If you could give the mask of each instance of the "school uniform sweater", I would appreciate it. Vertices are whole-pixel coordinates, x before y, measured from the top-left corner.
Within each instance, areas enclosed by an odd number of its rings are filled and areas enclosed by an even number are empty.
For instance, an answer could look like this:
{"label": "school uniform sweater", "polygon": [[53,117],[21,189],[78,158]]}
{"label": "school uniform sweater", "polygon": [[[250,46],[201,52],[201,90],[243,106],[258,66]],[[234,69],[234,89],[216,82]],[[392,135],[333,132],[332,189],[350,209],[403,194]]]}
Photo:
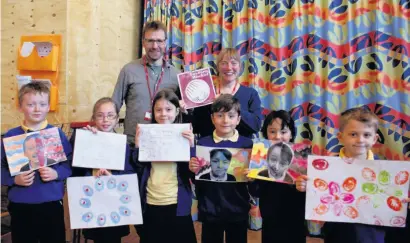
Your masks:
{"label": "school uniform sweater", "polygon": [[[192,196],[192,190],[190,180],[194,178],[194,174],[189,170],[189,162],[175,162],[177,165],[177,181],[178,185],[177,194],[177,207],[176,216],[186,216],[191,214]],[[151,162],[138,162],[138,154],[139,150],[135,149],[133,153],[133,159],[135,163],[139,163],[143,166],[143,170],[142,175],[140,182],[140,192],[141,198],[142,210],[144,213],[147,205],[147,187],[149,178],[151,174]],[[195,156],[195,148],[191,148],[191,157]],[[160,162],[163,163],[169,163],[167,162]]]}
{"label": "school uniform sweater", "polygon": [[[386,228],[378,226],[355,223],[326,222],[323,227],[324,237],[324,243],[345,243],[347,242],[352,243],[384,243],[385,232]],[[367,158],[369,160],[377,160],[378,158],[369,150]],[[344,148],[342,148],[340,152],[339,157],[344,157]]]}
{"label": "school uniform sweater", "polygon": [[[262,112],[261,101],[257,92],[255,89],[241,85],[240,85],[237,91],[233,96],[238,99],[240,104],[240,111],[241,119],[240,123],[236,128],[242,136],[252,138],[252,135],[259,132],[263,118]],[[215,129],[212,123],[211,118],[211,105],[199,107],[194,109],[192,115],[192,121],[193,129],[195,134],[199,134],[200,137],[210,136]]]}
{"label": "school uniform sweater", "polygon": [[[103,240],[109,238],[120,238],[129,234],[130,232],[128,224],[122,226],[106,227],[102,228],[88,229],[83,229],[83,234],[86,239],[99,240]],[[124,170],[110,170],[112,175],[117,175],[132,174],[136,172],[132,165],[131,166],[132,160],[132,155],[130,147],[126,144],[126,152],[124,164]],[[96,169],[82,168],[78,167],[73,169],[73,176],[93,176],[93,170],[98,170]],[[74,150],[75,144],[75,131],[70,140]]]}
{"label": "school uniform sweater", "polygon": [[[250,209],[248,186],[248,183],[240,182],[242,183],[219,182],[196,180],[195,183],[195,189],[198,202],[198,216],[200,221],[205,222],[236,222],[243,221],[248,219],[248,213]],[[202,138],[198,141],[198,145],[210,147],[231,148],[252,148],[253,144],[252,140],[246,137],[240,136],[239,137],[236,143],[229,140],[226,140],[216,143],[212,135]]]}
{"label": "school uniform sweater", "polygon": [[[34,171],[35,175],[33,184],[27,187],[23,186],[19,186],[14,183],[15,178],[10,175],[9,169],[5,152],[3,140],[1,146],[1,181],[2,185],[8,186],[8,197],[11,202],[17,203],[38,204],[46,202],[61,200],[64,195],[64,180],[71,175],[72,148],[62,130],[59,127],[58,130],[62,144],[67,160],[50,166],[52,168],[57,172],[58,176],[56,180],[46,182],[42,182],[40,174],[37,169]],[[19,126],[8,131],[4,136],[4,138],[20,135],[26,132],[21,126]],[[53,126],[48,124],[44,129],[52,128]],[[28,132],[33,132],[29,130]]]}

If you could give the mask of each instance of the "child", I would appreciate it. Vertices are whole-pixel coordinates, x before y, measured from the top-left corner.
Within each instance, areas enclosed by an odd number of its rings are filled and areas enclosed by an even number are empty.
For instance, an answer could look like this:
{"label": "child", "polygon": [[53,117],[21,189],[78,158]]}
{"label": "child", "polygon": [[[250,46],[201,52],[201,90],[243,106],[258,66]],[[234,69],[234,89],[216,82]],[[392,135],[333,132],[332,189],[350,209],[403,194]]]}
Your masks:
{"label": "child", "polygon": [[[8,186],[8,198],[10,202],[8,208],[11,218],[11,234],[13,243],[42,242],[65,243],[65,231],[63,201],[64,191],[64,180],[71,175],[70,162],[72,158],[72,151],[71,146],[62,130],[58,129],[63,148],[66,154],[67,160],[47,167],[43,167],[34,171],[30,170],[21,174],[11,177],[3,144],[2,142],[1,165],[1,181],[2,185]],[[42,83],[37,82],[33,82],[22,86],[18,93],[19,107],[20,111],[24,114],[24,119],[21,125],[8,131],[3,137],[10,137],[40,130],[52,128],[53,126],[49,124],[46,119],[50,106],[49,107],[50,92],[47,86]]]}
{"label": "child", "polygon": [[[282,183],[260,180],[256,180],[251,183],[250,188],[252,195],[259,198],[259,204],[262,220],[262,243],[269,243],[271,242],[284,243],[288,242],[297,243],[306,243],[306,236],[304,222],[304,194],[297,191],[294,185]],[[289,113],[283,110],[272,111],[266,118],[262,127],[262,134],[264,138],[276,143],[275,145],[283,146],[282,143],[293,143],[295,138],[296,130],[294,122]]]}
{"label": "child", "polygon": [[[224,238],[225,231],[227,243],[243,243],[247,242],[248,213],[250,208],[249,199],[249,195],[246,183],[218,182],[197,180],[195,184],[198,201],[198,213],[199,219],[202,223],[202,243],[222,243]],[[246,137],[240,136],[236,128],[240,121],[240,102],[230,94],[223,94],[215,100],[211,107],[211,118],[215,128],[213,135],[201,138],[197,144],[210,147],[233,148],[252,148],[253,144],[252,140]],[[199,163],[196,157],[190,159],[190,170],[195,173],[199,168]]]}
{"label": "child", "polygon": [[[338,136],[339,141],[345,146],[340,151],[339,156],[343,158],[351,158],[372,160],[376,159],[371,150],[372,146],[376,143],[378,136],[377,132],[378,128],[378,119],[376,115],[367,109],[363,108],[353,108],[342,113],[339,121],[340,125]],[[352,243],[383,243],[385,235],[385,228],[369,225],[353,223],[344,223],[326,222],[323,227],[325,243],[343,243],[347,242]],[[297,189],[302,192],[306,191],[306,180],[308,180],[307,176],[299,176],[296,182]]]}
{"label": "child", "polygon": [[[161,242],[180,243],[196,243],[196,238],[191,215],[192,193],[190,181],[194,174],[189,171],[187,162],[153,162],[148,162],[140,163],[145,165],[142,176],[140,188],[143,211],[143,229],[141,237],[141,243]],[[165,124],[182,123],[182,116],[177,95],[171,89],[163,89],[156,94],[153,100],[152,109],[152,123]],[[192,148],[194,145],[194,136],[192,131],[184,131],[181,135],[189,141]],[[139,129],[137,125],[135,141],[136,148],[139,148]],[[135,158],[138,158],[138,149],[135,154]]]}
{"label": "child", "polygon": [[[87,126],[85,129],[89,130],[94,133],[98,131],[105,132],[115,132],[114,128],[118,124],[119,118],[118,111],[114,102],[110,97],[105,97],[98,100],[95,104],[93,110],[93,114],[90,120],[95,123],[95,127]],[[103,228],[87,229],[83,230],[84,238],[93,240],[96,243],[121,243],[121,238],[129,234],[130,233],[128,224],[123,226],[107,227]],[[135,172],[130,163],[130,149],[127,144],[123,171],[118,171],[116,170],[110,171],[106,169],[91,169],[75,168],[73,175],[76,176],[82,175],[85,176],[103,176],[112,175],[131,174]],[[75,140],[75,132],[70,140],[73,144]]]}

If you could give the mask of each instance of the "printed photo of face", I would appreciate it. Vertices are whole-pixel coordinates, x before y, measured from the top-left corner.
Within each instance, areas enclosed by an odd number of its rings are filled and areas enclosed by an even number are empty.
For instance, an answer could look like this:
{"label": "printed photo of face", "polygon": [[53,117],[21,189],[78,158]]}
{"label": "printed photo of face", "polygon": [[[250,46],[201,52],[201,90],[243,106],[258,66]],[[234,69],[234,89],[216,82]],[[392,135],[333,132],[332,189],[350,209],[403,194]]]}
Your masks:
{"label": "printed photo of face", "polygon": [[37,134],[26,137],[23,144],[24,156],[26,156],[27,157],[29,161],[28,165],[25,166],[23,170],[25,170],[36,169],[44,166],[45,164],[44,146],[42,138]]}
{"label": "printed photo of face", "polygon": [[292,161],[293,157],[293,153],[291,149],[287,144],[281,142],[279,143],[273,144],[268,150],[267,158],[268,170],[269,177],[278,180],[282,179],[285,176],[286,172],[290,165]]}
{"label": "printed photo of face", "polygon": [[210,151],[210,156],[211,174],[211,178],[214,178],[219,181],[223,181],[227,179],[227,171],[229,167],[232,156],[232,155],[228,150],[224,149],[215,149]]}
{"label": "printed photo of face", "polygon": [[26,139],[24,143],[24,156],[26,156],[29,160],[30,169],[31,168],[36,168],[40,166],[40,163],[37,152],[36,139],[33,137]]}

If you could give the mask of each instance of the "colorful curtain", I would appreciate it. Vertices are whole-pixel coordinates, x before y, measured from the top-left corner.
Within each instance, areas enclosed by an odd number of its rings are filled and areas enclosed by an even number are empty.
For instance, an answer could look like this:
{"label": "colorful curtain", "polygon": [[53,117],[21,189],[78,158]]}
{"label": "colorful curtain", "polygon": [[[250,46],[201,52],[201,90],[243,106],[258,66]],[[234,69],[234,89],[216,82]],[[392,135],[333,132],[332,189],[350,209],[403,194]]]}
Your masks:
{"label": "colorful curtain", "polygon": [[298,131],[297,142],[306,141],[312,144],[314,154],[330,155],[338,152],[340,148],[336,135],[338,131],[338,115],[346,109],[361,106],[366,106],[376,113],[380,119],[379,141],[374,149],[377,154],[388,159],[410,160],[410,0],[254,0],[199,1],[195,0],[145,0],[144,21],[160,20],[167,24],[169,33],[167,58],[177,67],[186,71],[209,66],[215,76],[215,58],[222,47],[234,47],[240,52],[243,68],[240,79],[241,83],[253,87],[259,92],[264,108],[290,110],[296,122]]}

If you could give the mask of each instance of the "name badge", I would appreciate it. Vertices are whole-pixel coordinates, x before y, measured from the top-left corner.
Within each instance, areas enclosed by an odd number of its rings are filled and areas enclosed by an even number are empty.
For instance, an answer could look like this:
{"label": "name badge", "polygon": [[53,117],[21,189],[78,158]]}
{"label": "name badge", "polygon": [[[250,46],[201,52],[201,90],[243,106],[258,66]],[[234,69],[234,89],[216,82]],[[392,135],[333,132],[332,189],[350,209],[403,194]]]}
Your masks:
{"label": "name badge", "polygon": [[151,121],[152,117],[152,113],[149,111],[148,111],[145,113],[144,120],[149,121]]}

